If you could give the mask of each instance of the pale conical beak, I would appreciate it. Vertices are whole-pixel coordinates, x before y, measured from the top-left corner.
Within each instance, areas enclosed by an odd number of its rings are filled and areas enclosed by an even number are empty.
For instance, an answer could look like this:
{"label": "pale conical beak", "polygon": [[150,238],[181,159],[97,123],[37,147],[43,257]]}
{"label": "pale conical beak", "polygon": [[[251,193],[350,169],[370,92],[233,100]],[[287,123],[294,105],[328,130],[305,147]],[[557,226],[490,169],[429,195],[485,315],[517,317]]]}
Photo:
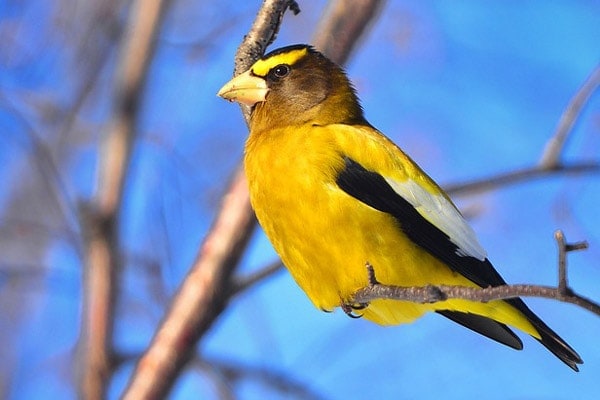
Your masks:
{"label": "pale conical beak", "polygon": [[266,96],[269,90],[264,79],[254,75],[253,76],[250,69],[244,73],[239,75],[228,82],[219,90],[218,95],[219,96],[230,101],[235,101],[252,107],[256,103],[265,101]]}

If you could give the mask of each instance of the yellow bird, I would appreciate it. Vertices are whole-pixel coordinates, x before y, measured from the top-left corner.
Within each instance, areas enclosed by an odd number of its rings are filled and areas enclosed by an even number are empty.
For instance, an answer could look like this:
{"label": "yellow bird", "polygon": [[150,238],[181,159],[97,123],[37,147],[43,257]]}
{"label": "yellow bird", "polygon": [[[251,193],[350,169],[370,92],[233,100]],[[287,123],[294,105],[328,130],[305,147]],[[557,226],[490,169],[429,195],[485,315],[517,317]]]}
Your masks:
{"label": "yellow bird", "polygon": [[527,307],[521,299],[482,303],[463,300],[449,300],[432,304],[422,304],[393,300],[376,300],[367,305],[352,304],[352,294],[369,284],[366,263],[372,265],[379,283],[398,286],[453,285],[483,287],[505,285],[504,281],[489,261],[473,230],[443,190],[398,147],[366,120],[354,88],[341,68],[309,45],[293,45],[273,51],[259,60],[247,71],[228,82],[218,93],[223,98],[251,106],[250,133],[245,146],[244,162],[252,204],[259,222],[288,270],[316,307],[328,311],[340,306],[350,315],[354,309],[367,319],[383,325],[407,323],[433,311],[494,340],[516,349],[522,349],[522,342],[506,325],[515,327],[532,336],[576,372],[582,361],[578,354]]}

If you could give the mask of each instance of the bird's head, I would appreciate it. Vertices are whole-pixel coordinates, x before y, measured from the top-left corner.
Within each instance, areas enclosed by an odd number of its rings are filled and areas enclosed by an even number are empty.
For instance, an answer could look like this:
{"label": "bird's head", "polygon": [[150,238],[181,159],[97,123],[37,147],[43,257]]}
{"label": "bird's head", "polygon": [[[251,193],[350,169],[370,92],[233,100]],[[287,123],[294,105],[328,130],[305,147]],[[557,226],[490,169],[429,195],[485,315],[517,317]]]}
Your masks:
{"label": "bird's head", "polygon": [[334,123],[347,123],[352,124],[364,122],[362,110],[352,85],[341,68],[309,45],[293,45],[272,51],[252,65],[249,70],[234,78],[222,87],[218,95],[230,101],[235,101],[252,107],[251,120],[251,130],[266,129],[308,123],[323,125]]}

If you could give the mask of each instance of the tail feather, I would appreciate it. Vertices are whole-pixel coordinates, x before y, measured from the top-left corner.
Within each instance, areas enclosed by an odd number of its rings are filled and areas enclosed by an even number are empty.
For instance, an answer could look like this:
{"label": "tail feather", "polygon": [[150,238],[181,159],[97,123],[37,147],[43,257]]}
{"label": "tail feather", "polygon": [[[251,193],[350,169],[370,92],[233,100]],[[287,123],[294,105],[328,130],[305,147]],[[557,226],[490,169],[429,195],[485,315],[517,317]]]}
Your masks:
{"label": "tail feather", "polygon": [[513,331],[505,325],[489,318],[474,314],[465,313],[456,311],[442,310],[436,310],[437,313],[463,326],[500,343],[517,350],[521,350],[523,346],[521,341]]}
{"label": "tail feather", "polygon": [[522,300],[517,298],[508,300],[507,301],[525,315],[538,332],[540,335],[540,339],[536,338],[541,344],[572,369],[577,372],[579,371],[578,364],[583,364],[583,361],[577,352],[570,346],[556,333],[531,311]]}
{"label": "tail feather", "polygon": [[[558,358],[575,371],[579,371],[578,364],[583,364],[582,360],[576,351],[571,347],[557,334],[529,309],[521,299],[511,299],[506,301],[521,312],[530,322],[541,336],[536,339]],[[520,350],[523,348],[521,340],[505,325],[489,318],[479,315],[447,310],[436,310],[437,313],[461,325],[487,337],[500,343],[515,349]]]}

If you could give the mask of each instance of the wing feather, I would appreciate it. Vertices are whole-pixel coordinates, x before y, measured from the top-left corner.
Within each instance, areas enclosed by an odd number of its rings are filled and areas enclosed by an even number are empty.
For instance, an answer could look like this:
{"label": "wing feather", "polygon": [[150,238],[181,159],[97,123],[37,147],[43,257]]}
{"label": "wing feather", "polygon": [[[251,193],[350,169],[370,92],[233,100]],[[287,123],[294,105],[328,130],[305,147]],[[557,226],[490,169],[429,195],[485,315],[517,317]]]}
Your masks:
{"label": "wing feather", "polygon": [[[391,215],[398,221],[400,229],[415,243],[446,264],[453,270],[482,287],[506,284],[487,259],[473,232],[453,205],[442,195],[433,195],[422,189],[414,182],[402,186],[398,184],[391,185],[390,181],[376,172],[368,170],[350,157],[344,156],[344,169],[337,174],[336,183],[345,192],[373,208]],[[455,223],[459,226],[454,228],[451,223]]]}

